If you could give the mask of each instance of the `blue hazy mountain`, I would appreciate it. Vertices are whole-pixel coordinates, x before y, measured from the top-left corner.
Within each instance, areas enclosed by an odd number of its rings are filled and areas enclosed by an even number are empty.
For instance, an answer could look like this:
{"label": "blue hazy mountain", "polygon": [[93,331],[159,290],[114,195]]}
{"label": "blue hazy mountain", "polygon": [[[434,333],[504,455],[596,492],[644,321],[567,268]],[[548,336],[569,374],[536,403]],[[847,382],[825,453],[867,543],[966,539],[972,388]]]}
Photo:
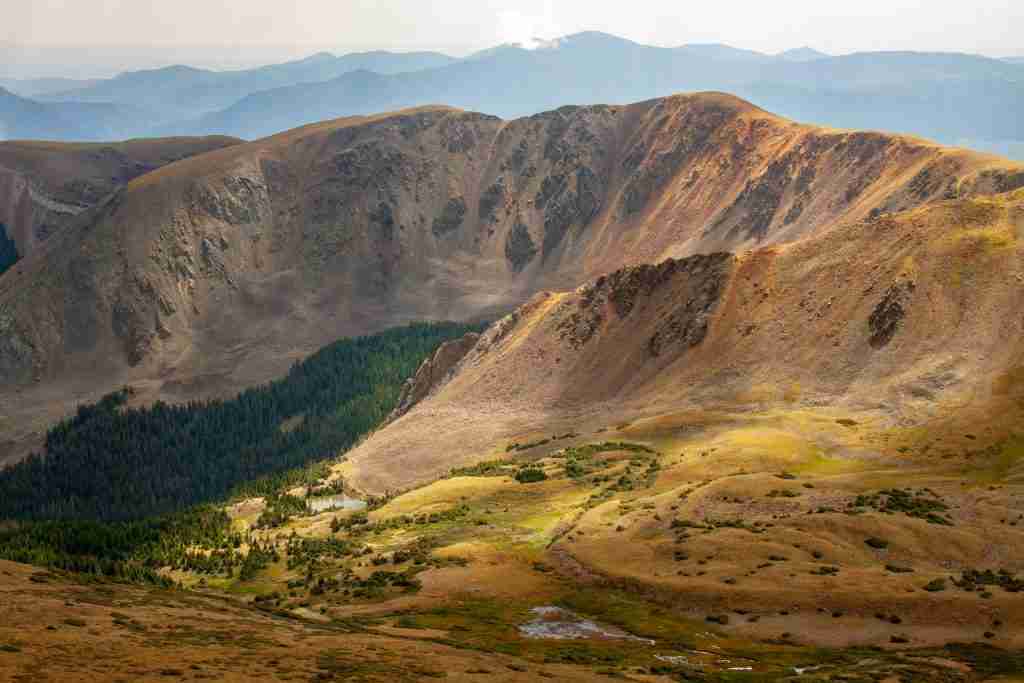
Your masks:
{"label": "blue hazy mountain", "polygon": [[[336,56],[323,52],[301,60],[240,71],[214,71],[185,66],[130,72],[86,87],[37,96],[40,105],[63,104],[26,126],[44,137],[67,139],[69,129],[85,139],[136,135],[225,134],[253,139],[317,121],[427,104],[444,104],[511,118],[571,105],[628,103],[682,92],[707,90],[728,91],[787,117],[838,127],[878,129],[927,136],[949,144],[974,144],[986,150],[1018,157],[1024,136],[1024,68],[1017,62],[956,53],[866,52],[833,56],[805,47],[770,55],[716,43],[684,45],[672,48],[649,46],[604,33],[587,32],[561,38],[500,45],[459,60],[437,53],[370,52]],[[80,121],[65,120],[71,105],[83,108]],[[53,114],[60,120],[50,127]]]}
{"label": "blue hazy mountain", "polygon": [[226,107],[254,92],[304,83],[330,80],[348,72],[364,69],[384,74],[438,67],[453,63],[455,59],[436,52],[401,53],[378,51],[335,56],[328,53],[319,53],[301,60],[237,71],[217,71],[178,65],[157,69],[127,72],[114,78],[97,82],[82,88],[75,88],[45,95],[42,99],[53,101],[99,102],[141,107],[154,111],[161,122],[196,116]]}
{"label": "blue hazy mountain", "polygon": [[1024,139],[1024,69],[1002,60],[954,53],[876,52],[810,59],[807,51],[762,58],[723,46],[652,47],[600,33],[584,33],[532,46],[505,45],[439,68],[389,75],[359,70],[334,79],[253,93],[223,110],[159,132],[198,134],[216,133],[255,138],[316,121],[427,104],[445,104],[507,117],[523,116],[567,105],[632,102],[684,91],[717,90],[731,92],[784,116],[831,126],[877,129],[922,135],[950,143],[970,138],[1014,144]]}
{"label": "blue hazy mountain", "polygon": [[137,108],[105,103],[86,103],[78,102],[56,103],[45,103],[21,97],[0,86],[0,140],[21,139],[75,140],[90,141],[119,139],[144,134],[151,119],[146,111]]}

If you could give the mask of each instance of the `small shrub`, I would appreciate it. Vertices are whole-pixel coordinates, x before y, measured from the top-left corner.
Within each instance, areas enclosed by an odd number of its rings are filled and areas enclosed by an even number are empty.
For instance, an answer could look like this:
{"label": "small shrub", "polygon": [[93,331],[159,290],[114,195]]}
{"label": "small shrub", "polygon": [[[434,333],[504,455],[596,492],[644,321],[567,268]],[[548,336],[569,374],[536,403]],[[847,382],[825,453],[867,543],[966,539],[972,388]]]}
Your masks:
{"label": "small shrub", "polygon": [[840,570],[840,567],[830,566],[822,566],[810,572],[812,575],[825,576],[834,576],[838,574]]}
{"label": "small shrub", "polygon": [[1024,580],[1018,579],[1010,572],[1004,569],[997,572],[990,570],[981,571],[973,570],[964,570],[959,580],[954,579],[953,583],[964,591],[974,591],[981,587],[998,586],[1007,592],[1015,593],[1024,591]]}
{"label": "small shrub", "polygon": [[515,478],[520,484],[536,483],[548,479],[547,475],[542,469],[535,467],[528,467],[518,471]]}

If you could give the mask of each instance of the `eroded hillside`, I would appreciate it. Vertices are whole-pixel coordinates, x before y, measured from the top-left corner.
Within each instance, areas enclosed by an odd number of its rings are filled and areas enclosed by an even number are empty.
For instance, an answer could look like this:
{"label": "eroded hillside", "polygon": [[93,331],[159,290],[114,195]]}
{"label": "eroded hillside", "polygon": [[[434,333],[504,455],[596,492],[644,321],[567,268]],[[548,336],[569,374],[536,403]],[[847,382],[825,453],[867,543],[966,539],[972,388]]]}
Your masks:
{"label": "eroded hillside", "polygon": [[1024,182],[1021,169],[1006,161],[903,137],[806,127],[775,117],[727,95],[701,93],[619,107],[568,108],[512,122],[439,107],[325,123],[189,159],[136,179],[74,231],[0,282],[0,368],[8,423],[2,431],[19,442],[76,401],[128,381],[139,387],[141,400],[186,398],[228,391],[280,374],[295,358],[339,337],[422,318],[464,319],[502,314],[543,289],[566,289],[628,265],[784,243],[821,233],[836,223],[849,223],[938,200],[1011,190]]}

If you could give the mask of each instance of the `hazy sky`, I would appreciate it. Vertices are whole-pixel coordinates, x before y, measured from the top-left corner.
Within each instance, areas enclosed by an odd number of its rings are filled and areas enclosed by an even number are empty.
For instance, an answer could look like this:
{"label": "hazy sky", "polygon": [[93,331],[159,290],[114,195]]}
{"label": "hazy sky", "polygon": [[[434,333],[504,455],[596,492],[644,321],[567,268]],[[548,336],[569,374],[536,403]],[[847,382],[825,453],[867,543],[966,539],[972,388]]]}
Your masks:
{"label": "hazy sky", "polygon": [[93,71],[181,62],[212,66],[241,66],[304,55],[322,49],[338,52],[362,49],[433,49],[459,54],[505,42],[554,37],[583,30],[601,30],[650,44],[673,46],[691,42],[719,42],[770,52],[806,44],[834,54],[862,50],[952,50],[1004,56],[1024,53],[1020,31],[1024,24],[1024,3],[1019,0],[859,0],[759,0],[751,3],[732,0],[631,0],[612,2],[595,0],[275,0],[1,0],[4,6],[0,37],[7,72],[43,71],[69,63]]}

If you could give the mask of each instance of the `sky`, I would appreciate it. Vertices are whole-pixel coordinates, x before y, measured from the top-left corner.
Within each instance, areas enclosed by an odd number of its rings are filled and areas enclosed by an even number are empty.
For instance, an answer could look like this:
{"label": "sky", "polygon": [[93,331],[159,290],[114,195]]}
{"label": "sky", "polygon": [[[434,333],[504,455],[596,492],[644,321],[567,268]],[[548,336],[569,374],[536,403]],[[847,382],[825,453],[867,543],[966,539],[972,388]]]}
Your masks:
{"label": "sky", "polygon": [[605,31],[647,44],[670,46],[699,42],[720,42],[743,48],[772,52],[807,45],[836,55],[861,50],[927,50],[972,52],[994,56],[1024,55],[1019,32],[1024,23],[1024,3],[1017,0],[862,0],[838,2],[826,0],[735,1],[635,0],[616,2],[589,0],[311,0],[5,0],[0,33],[0,75],[99,77],[127,68],[146,68],[180,62],[216,68],[235,68],[304,56],[322,50],[341,52],[370,49],[437,50],[458,56],[503,43],[555,37],[585,30]]}

